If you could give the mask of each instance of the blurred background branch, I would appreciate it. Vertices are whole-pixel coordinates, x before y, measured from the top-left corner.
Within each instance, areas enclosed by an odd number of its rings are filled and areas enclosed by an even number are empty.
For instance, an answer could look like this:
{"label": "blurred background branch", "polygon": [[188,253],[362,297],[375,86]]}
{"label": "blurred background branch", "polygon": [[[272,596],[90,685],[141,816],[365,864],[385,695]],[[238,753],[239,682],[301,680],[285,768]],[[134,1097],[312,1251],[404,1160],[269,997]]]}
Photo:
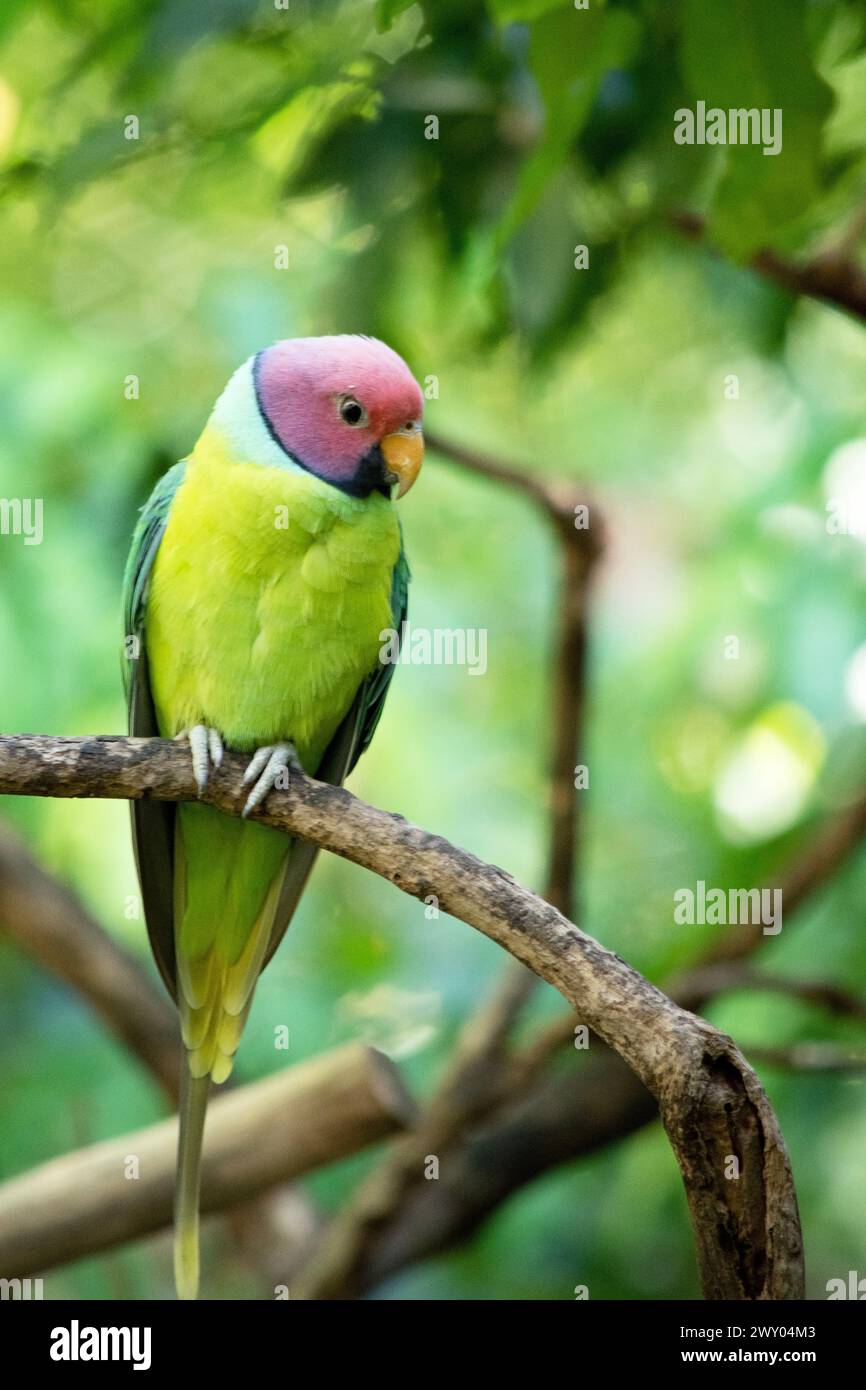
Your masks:
{"label": "blurred background branch", "polygon": [[[209,1119],[202,1174],[202,1212],[219,1211],[370,1145],[413,1122],[413,1105],[394,1067],[384,1056],[357,1043],[215,1098]],[[70,1153],[0,1185],[0,1266],[8,1277],[23,1277],[159,1230],[171,1222],[177,1142],[176,1120],[169,1119],[149,1128]]]}
{"label": "blurred background branch", "polygon": [[39,866],[17,836],[4,826],[0,826],[0,928],[7,939],[52,975],[78,992],[113,1034],[141,1061],[173,1105],[177,1099],[179,1075],[177,1023],[173,1007],[136,960],[103,930],[74,893]]}
{"label": "blurred background branch", "polygon": [[[860,217],[853,223],[853,246],[849,238],[815,255],[809,260],[798,262],[782,256],[767,247],[754,253],[749,263],[753,270],[792,294],[808,296],[842,310],[866,323],[866,272],[853,257],[864,230]],[[673,220],[675,226],[687,239],[701,241],[706,231],[706,219],[697,213],[683,211],[675,214]]]}

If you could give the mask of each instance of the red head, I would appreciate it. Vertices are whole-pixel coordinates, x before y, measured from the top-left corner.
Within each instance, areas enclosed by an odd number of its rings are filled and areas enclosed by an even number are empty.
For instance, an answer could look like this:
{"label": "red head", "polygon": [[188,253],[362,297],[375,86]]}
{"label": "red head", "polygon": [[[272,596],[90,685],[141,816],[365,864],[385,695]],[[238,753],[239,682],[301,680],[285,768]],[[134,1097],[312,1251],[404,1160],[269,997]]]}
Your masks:
{"label": "red head", "polygon": [[396,484],[398,497],[408,491],[417,476],[423,455],[421,424],[423,401],[421,392],[403,359],[377,339],[348,335],[283,340],[257,354],[252,368],[258,409],[272,438],[289,456],[313,474],[351,494],[362,497],[377,489],[389,495]]}

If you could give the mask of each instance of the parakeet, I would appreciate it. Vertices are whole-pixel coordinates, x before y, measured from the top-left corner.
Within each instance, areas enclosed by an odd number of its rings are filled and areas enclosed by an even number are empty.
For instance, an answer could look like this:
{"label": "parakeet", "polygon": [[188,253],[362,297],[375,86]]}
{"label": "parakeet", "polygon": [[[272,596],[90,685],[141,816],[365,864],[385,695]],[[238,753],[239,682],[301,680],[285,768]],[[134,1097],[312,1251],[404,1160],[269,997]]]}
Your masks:
{"label": "parakeet", "polygon": [[[409,577],[395,504],[417,478],[423,455],[423,395],[404,360],[381,341],[359,335],[281,340],[248,360],[232,375],[191,455],[164,474],[141,512],[126,568],[124,613],[129,727],[132,734],[187,738],[199,791],[227,747],[248,755],[246,816],[293,767],[339,784],[372,740],[394,668],[380,660],[383,632],[402,631]],[[133,836],[148,934],[157,965],[178,1007],[183,1046],[173,1268],[179,1298],[197,1297],[199,1173],[209,1087],[228,1078],[258,977],[287,929],[315,857],[315,848],[262,825],[197,803],[133,802]]]}

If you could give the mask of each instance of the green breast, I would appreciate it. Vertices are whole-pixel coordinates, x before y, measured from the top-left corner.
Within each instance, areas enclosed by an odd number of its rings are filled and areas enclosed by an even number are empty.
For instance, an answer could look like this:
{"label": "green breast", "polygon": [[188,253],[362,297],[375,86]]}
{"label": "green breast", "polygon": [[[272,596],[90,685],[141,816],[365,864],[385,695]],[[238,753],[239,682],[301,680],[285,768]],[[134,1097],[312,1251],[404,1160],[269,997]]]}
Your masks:
{"label": "green breast", "polygon": [[377,493],[364,500],[350,498],[312,476],[228,460],[219,438],[208,430],[196,448],[174,502],[154,567],[146,617],[147,646],[152,688],[161,729],[168,736],[201,722],[217,728],[229,744],[244,752],[262,744],[291,739],[307,769],[313,771],[366,674],[376,667],[383,629],[391,627],[390,582],[401,545],[394,503]]}

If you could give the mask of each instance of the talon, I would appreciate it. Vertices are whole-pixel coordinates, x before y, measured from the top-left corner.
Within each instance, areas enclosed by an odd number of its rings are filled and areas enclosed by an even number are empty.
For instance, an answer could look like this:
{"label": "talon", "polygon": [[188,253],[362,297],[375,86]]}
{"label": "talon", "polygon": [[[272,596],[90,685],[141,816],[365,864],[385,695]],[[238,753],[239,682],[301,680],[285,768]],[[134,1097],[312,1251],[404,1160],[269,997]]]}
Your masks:
{"label": "talon", "polygon": [[198,790],[199,797],[203,794],[207,784],[209,773],[208,731],[204,725],[197,725],[190,730],[188,736],[192,759],[194,777]]}
{"label": "talon", "polygon": [[282,770],[300,766],[296,751],[291,744],[279,744],[258,749],[251,760],[242,781],[245,785],[256,779],[242,812],[242,817],[246,818],[255,807],[259,805],[273,788]]}
{"label": "talon", "polygon": [[207,785],[211,769],[219,767],[223,757],[223,744],[219,731],[201,724],[179,734],[177,738],[186,740],[189,744],[192,760],[194,777],[200,798]]}
{"label": "talon", "polygon": [[258,778],[259,775],[268,762],[270,757],[274,750],[272,746],[265,746],[258,749],[252,758],[245,772],[241,784],[246,785]]}
{"label": "talon", "polygon": [[208,744],[210,760],[214,768],[219,768],[223,757],[224,750],[222,740],[219,732],[211,727],[208,731]]}

